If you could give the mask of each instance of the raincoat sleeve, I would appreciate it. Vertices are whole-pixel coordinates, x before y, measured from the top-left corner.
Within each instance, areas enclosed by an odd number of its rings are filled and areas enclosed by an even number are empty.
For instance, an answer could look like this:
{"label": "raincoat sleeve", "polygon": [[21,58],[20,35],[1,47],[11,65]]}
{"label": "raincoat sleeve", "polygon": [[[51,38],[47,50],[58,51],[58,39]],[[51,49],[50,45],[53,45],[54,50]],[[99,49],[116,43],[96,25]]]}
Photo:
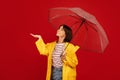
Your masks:
{"label": "raincoat sleeve", "polygon": [[66,51],[66,60],[63,60],[64,64],[69,66],[73,68],[77,66],[78,62],[77,56],[76,55],[76,51],[81,47],[77,46],[73,46],[75,47],[71,47],[67,50]]}
{"label": "raincoat sleeve", "polygon": [[38,39],[35,43],[38,50],[41,55],[45,55],[48,56],[49,55],[48,52],[49,43],[45,44],[43,40],[44,39]]}

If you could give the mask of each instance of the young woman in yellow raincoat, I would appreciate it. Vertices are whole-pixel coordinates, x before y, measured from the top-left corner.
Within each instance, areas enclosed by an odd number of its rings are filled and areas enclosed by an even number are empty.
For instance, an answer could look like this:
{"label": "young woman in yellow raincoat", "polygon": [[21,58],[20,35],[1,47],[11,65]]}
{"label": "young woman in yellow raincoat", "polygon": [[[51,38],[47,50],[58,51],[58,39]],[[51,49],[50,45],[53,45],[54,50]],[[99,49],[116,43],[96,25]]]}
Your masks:
{"label": "young woman in yellow raincoat", "polygon": [[76,67],[78,63],[78,58],[77,60],[76,52],[79,48],[79,46],[76,46],[70,43],[70,42],[72,38],[72,30],[66,25],[60,25],[60,27],[57,31],[56,35],[58,38],[58,40],[56,41],[45,44],[41,36],[39,35],[35,35],[31,33],[32,36],[36,38],[38,38],[38,39],[35,43],[38,50],[41,55],[45,55],[48,56],[47,72],[46,79],[47,80],[76,80]]}

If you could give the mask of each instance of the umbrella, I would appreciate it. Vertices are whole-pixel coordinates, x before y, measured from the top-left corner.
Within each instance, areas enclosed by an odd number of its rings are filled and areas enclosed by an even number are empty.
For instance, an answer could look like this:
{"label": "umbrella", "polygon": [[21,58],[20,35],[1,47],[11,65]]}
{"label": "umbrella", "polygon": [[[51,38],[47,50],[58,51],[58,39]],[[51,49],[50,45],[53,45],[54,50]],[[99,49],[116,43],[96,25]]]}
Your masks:
{"label": "umbrella", "polygon": [[79,45],[82,50],[91,51],[101,53],[103,53],[109,42],[106,34],[104,30],[95,17],[91,14],[80,8],[75,7],[75,8],[58,7],[56,8],[51,8],[49,11],[49,18],[48,18],[50,23],[56,28],[58,28],[61,24],[65,24],[69,26],[72,29],[73,33],[73,40],[72,38],[71,43],[73,43]]}

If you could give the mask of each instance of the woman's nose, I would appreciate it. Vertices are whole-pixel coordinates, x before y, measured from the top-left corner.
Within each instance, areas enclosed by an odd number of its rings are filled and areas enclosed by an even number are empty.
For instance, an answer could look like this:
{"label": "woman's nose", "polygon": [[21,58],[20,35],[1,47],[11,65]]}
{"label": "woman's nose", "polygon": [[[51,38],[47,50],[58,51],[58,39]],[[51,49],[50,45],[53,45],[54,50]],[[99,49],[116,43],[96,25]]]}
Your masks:
{"label": "woman's nose", "polygon": [[60,31],[60,29],[56,30],[59,31]]}

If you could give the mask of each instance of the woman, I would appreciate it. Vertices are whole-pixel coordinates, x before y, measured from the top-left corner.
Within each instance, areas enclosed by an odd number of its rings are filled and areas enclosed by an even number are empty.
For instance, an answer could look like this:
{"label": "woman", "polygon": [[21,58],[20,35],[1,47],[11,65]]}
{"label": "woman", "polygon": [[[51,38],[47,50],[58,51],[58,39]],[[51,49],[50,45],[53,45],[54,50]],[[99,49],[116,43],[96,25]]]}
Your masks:
{"label": "woman", "polygon": [[60,25],[60,27],[57,31],[56,35],[58,38],[58,40],[50,43],[45,44],[41,36],[39,35],[30,34],[34,37],[39,39],[35,42],[35,43],[38,50],[41,55],[45,55],[48,56],[48,60],[47,71],[46,80],[76,80],[76,67],[78,63],[78,61],[77,57],[75,53],[79,48],[79,46],[74,46],[73,44],[69,43],[71,41],[72,37],[72,30],[66,25]]}

